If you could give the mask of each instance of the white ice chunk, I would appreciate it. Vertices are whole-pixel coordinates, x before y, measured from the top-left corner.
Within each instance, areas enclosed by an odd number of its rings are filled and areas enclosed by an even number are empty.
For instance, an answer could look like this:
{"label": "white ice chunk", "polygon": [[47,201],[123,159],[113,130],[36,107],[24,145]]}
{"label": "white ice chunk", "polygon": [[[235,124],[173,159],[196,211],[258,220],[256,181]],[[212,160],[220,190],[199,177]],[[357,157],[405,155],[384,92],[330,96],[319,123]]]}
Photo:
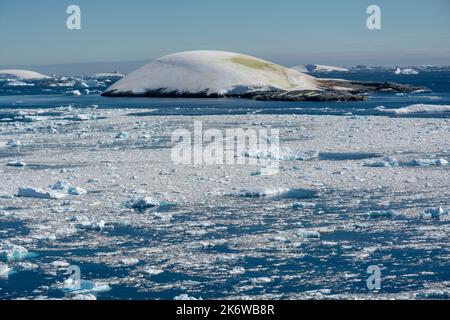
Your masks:
{"label": "white ice chunk", "polygon": [[272,187],[253,187],[245,188],[240,191],[236,194],[233,194],[242,197],[257,197],[272,196],[276,196],[286,194],[290,191],[290,189],[282,187],[274,187],[270,186]]}
{"label": "white ice chunk", "polygon": [[320,239],[320,235],[321,236],[319,232],[314,230],[300,229],[297,230],[297,235],[303,238],[308,239]]}
{"label": "white ice chunk", "polygon": [[87,191],[85,189],[78,187],[76,187],[72,186],[68,188],[68,194],[77,196],[87,194]]}
{"label": "white ice chunk", "polygon": [[415,166],[427,167],[432,166],[446,166],[449,164],[448,161],[442,158],[438,159],[431,159],[423,158],[421,159],[417,159],[413,160],[411,164]]}
{"label": "white ice chunk", "polygon": [[405,107],[396,109],[387,109],[381,106],[376,108],[376,110],[377,110],[384,113],[388,113],[400,115],[419,113],[429,114],[430,113],[437,113],[450,112],[450,105],[437,105],[419,104],[416,104]]}
{"label": "white ice chunk", "polygon": [[126,132],[120,132],[114,137],[117,139],[127,139],[129,136],[130,135]]}
{"label": "white ice chunk", "polygon": [[26,187],[28,188],[19,188],[18,192],[18,196],[21,197],[27,198],[46,199],[61,199],[65,197],[67,195],[54,191],[50,190],[48,191],[37,188],[32,188]]}
{"label": "white ice chunk", "polygon": [[4,278],[9,276],[8,275],[11,269],[10,269],[8,265],[1,262],[0,263],[0,278]]}
{"label": "white ice chunk", "polygon": [[9,241],[5,241],[0,243],[0,260],[9,262],[18,261],[24,259],[28,254],[28,250],[25,248],[21,246],[15,245],[9,242]]}
{"label": "white ice chunk", "polygon": [[155,207],[160,206],[160,203],[156,200],[152,198],[147,196],[148,197],[135,197],[128,200],[123,203],[123,207],[130,209],[137,209],[142,210]]}
{"label": "white ice chunk", "polygon": [[19,161],[11,161],[7,163],[7,166],[14,167],[26,167],[27,164],[25,162]]}
{"label": "white ice chunk", "polygon": [[364,163],[364,166],[369,167],[395,167],[399,165],[399,163],[397,159],[393,157],[386,157],[381,161],[368,161]]}
{"label": "white ice chunk", "polygon": [[66,94],[68,96],[80,96],[82,95],[80,91],[78,90],[70,90],[72,91],[67,91]]}
{"label": "white ice chunk", "polygon": [[435,208],[427,209],[423,215],[421,216],[424,218],[436,219],[440,219],[441,216],[450,214],[448,213],[450,212],[445,210],[440,206],[437,208]]}
{"label": "white ice chunk", "polygon": [[125,266],[132,266],[138,264],[140,262],[139,259],[135,258],[122,258],[124,259],[120,259],[120,263]]}

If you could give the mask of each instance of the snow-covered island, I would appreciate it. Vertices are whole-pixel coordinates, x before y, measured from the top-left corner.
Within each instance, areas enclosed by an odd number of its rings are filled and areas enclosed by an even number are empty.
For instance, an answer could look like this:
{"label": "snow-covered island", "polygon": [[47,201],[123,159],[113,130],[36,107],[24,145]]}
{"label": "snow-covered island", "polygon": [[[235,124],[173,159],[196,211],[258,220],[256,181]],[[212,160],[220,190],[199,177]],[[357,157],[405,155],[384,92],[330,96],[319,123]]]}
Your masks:
{"label": "snow-covered island", "polygon": [[426,88],[390,83],[349,81],[336,79],[318,79],[297,70],[286,68],[280,65],[254,57],[237,53],[218,51],[188,51],[169,55],[158,59],[146,65],[131,73],[111,86],[104,92],[102,96],[115,97],[191,97],[204,98],[235,97],[259,100],[310,101],[340,101],[363,100],[368,99],[362,94],[377,92],[412,92],[418,90],[428,90]]}
{"label": "snow-covered island", "polygon": [[19,80],[43,80],[50,79],[50,77],[37,72],[26,70],[0,70],[0,78],[7,78]]}

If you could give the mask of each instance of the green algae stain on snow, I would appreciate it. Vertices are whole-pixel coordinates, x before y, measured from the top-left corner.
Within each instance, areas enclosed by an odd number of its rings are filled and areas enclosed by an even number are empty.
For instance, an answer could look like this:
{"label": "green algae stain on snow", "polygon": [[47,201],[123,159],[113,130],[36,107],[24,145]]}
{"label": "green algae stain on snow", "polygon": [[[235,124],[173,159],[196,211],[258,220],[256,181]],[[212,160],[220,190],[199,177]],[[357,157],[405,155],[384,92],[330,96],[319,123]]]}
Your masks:
{"label": "green algae stain on snow", "polygon": [[279,76],[282,81],[279,79],[270,79],[273,83],[286,88],[291,88],[295,87],[289,80],[284,68],[283,67],[266,61],[245,56],[238,55],[229,59],[232,63],[244,66],[252,69],[264,71],[264,70],[274,72],[274,75]]}
{"label": "green algae stain on snow", "polygon": [[282,67],[276,65],[272,63],[257,59],[253,59],[249,57],[243,56],[237,56],[230,58],[230,61],[236,64],[239,64],[253,69],[262,70],[266,69],[271,70],[278,72],[282,72]]}

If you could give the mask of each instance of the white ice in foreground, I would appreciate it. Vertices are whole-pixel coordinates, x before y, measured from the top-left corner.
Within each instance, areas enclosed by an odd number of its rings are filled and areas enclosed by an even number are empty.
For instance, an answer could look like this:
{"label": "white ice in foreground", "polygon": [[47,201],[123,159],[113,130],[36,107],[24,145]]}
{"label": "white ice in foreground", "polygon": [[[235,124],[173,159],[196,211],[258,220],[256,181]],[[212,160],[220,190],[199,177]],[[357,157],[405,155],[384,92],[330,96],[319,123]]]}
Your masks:
{"label": "white ice in foreground", "polygon": [[0,70],[0,78],[12,78],[20,80],[39,80],[50,79],[50,77],[33,71],[25,70]]}
{"label": "white ice in foreground", "polygon": [[80,96],[82,95],[80,91],[78,90],[70,90],[72,91],[67,91],[66,94],[68,96]]}
{"label": "white ice in foreground", "polygon": [[450,214],[448,210],[444,210],[440,205],[438,208],[434,209],[428,209],[423,213],[422,217],[425,219],[440,219],[441,216]]}
{"label": "white ice in foreground", "polygon": [[364,163],[364,166],[369,167],[384,168],[395,167],[399,166],[399,162],[396,158],[392,157],[385,157],[383,160],[379,161],[368,161]]}
{"label": "white ice in foreground", "polygon": [[156,200],[150,197],[136,197],[128,200],[124,202],[123,206],[126,208],[131,209],[142,210],[155,207],[160,206],[160,203]]}
{"label": "white ice in foreground", "polygon": [[24,259],[28,254],[28,250],[25,248],[21,246],[15,245],[7,241],[5,241],[0,243],[0,260],[9,262],[18,261]]}
{"label": "white ice in foreground", "polygon": [[290,190],[290,189],[282,187],[248,187],[250,188],[245,188],[240,191],[236,194],[232,194],[242,197],[258,197],[273,196],[277,196],[287,194]]}
{"label": "white ice in foreground", "polygon": [[273,63],[253,57],[237,53],[217,51],[191,51],[173,54],[158,59],[131,73],[108,88],[106,92],[143,94],[149,91],[162,90],[166,92],[220,94],[241,94],[247,92],[277,88],[285,90],[317,90],[316,79],[295,70],[289,69]]}
{"label": "white ice in foreground", "polygon": [[52,190],[62,191],[70,195],[77,196],[87,194],[87,192],[85,189],[78,187],[70,185],[70,183],[66,181],[58,181],[52,186],[51,187]]}
{"label": "white ice in foreground", "polygon": [[65,197],[65,194],[51,190],[49,190],[49,191],[37,188],[32,188],[26,187],[28,188],[19,188],[18,192],[18,196],[21,197],[27,198],[44,199],[61,199]]}
{"label": "white ice in foreground", "polygon": [[440,167],[441,166],[445,166],[449,165],[449,162],[446,160],[442,158],[436,159],[430,159],[422,158],[420,159],[416,159],[411,162],[411,165],[415,166],[424,167],[429,167],[436,166]]}
{"label": "white ice in foreground", "polygon": [[450,105],[437,105],[419,104],[415,104],[403,108],[395,109],[386,109],[385,107],[381,106],[376,108],[376,111],[377,110],[384,113],[388,113],[401,115],[419,113],[431,113],[450,112]]}
{"label": "white ice in foreground", "polygon": [[8,265],[0,262],[0,278],[4,278],[9,276],[8,275],[10,271],[10,269]]}
{"label": "white ice in foreground", "polygon": [[11,161],[7,163],[7,166],[12,167],[26,167],[26,163],[25,163],[21,161]]}

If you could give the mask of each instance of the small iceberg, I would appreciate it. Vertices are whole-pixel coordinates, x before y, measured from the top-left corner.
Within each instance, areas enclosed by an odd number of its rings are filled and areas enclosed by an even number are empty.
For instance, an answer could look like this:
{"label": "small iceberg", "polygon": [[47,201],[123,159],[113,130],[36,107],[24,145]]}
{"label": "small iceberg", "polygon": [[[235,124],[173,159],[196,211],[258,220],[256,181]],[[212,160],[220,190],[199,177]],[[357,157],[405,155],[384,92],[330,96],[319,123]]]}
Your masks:
{"label": "small iceberg", "polygon": [[422,214],[422,218],[427,219],[434,219],[438,220],[444,215],[448,215],[449,213],[449,211],[444,210],[440,205],[438,208],[434,208],[428,209]]}
{"label": "small iceberg", "polygon": [[54,184],[51,187],[52,190],[60,191],[68,194],[69,195],[75,196],[84,195],[88,193],[85,189],[78,187],[72,186],[69,182],[65,181],[59,181]]}
{"label": "small iceberg", "polygon": [[24,144],[21,141],[17,140],[9,140],[6,144],[6,146],[13,148],[17,148],[22,146]]}
{"label": "small iceberg", "polygon": [[64,94],[67,96],[80,96],[82,95],[80,91],[78,90],[71,90],[73,91],[68,91]]}
{"label": "small iceberg", "polygon": [[398,66],[394,72],[397,75],[417,75],[420,73],[415,70],[411,68],[408,68],[402,69],[399,67]]}
{"label": "small iceberg", "polygon": [[139,264],[139,259],[135,258],[124,258],[119,260],[120,264],[124,266],[133,266]]}
{"label": "small iceberg", "polygon": [[75,280],[70,278],[70,279],[65,280],[63,284],[61,289],[67,294],[74,295],[88,294],[93,293],[98,293],[107,292],[111,290],[111,288],[108,284],[100,283],[95,282],[86,280],[75,281]]}
{"label": "small iceberg", "polygon": [[53,190],[66,191],[69,189],[70,185],[67,181],[59,181],[57,182],[51,186],[52,191]]}
{"label": "small iceberg", "polygon": [[71,121],[83,122],[85,121],[94,120],[95,118],[95,117],[90,115],[84,114],[77,114],[73,115],[69,115],[62,118],[62,120]]}
{"label": "small iceberg", "polygon": [[320,239],[321,236],[319,232],[314,230],[300,229],[298,229],[296,233],[297,233],[298,236],[307,239]]}
{"label": "small iceberg", "polygon": [[28,255],[29,253],[27,249],[21,246],[15,245],[9,242],[9,241],[5,241],[1,243],[0,244],[0,260],[3,261],[10,262],[19,261],[25,259]]}
{"label": "small iceberg", "polygon": [[415,104],[406,107],[395,109],[388,109],[382,106],[376,107],[375,110],[384,113],[388,113],[397,115],[420,114],[428,114],[443,113],[450,112],[450,105],[441,105]]}
{"label": "small iceberg", "polygon": [[101,231],[105,228],[106,222],[103,220],[99,220],[101,221],[92,221],[94,222],[88,221],[83,221],[76,225],[78,227],[76,228],[87,230],[97,231]]}
{"label": "small iceberg", "polygon": [[411,165],[416,166],[424,167],[439,166],[446,166],[450,163],[448,161],[442,158],[436,159],[431,159],[423,158],[421,159],[416,159],[411,162]]}
{"label": "small iceberg", "polygon": [[380,168],[384,167],[388,168],[391,167],[395,167],[399,166],[399,162],[396,158],[392,157],[385,157],[383,160],[379,161],[369,161],[364,163],[364,166],[369,167],[375,167]]}
{"label": "small iceberg", "polygon": [[9,273],[11,270],[8,265],[1,262],[0,263],[0,279],[8,278]]}
{"label": "small iceberg", "polygon": [[263,197],[278,197],[296,199],[308,199],[313,198],[317,196],[317,192],[313,190],[301,189],[290,189],[283,187],[275,187],[272,186],[268,187],[253,187],[245,188],[236,193],[233,193],[230,195],[235,196],[248,198]]}
{"label": "small iceberg", "polygon": [[139,210],[143,210],[160,206],[160,202],[152,198],[147,196],[148,197],[135,197],[128,200],[123,203],[124,208]]}
{"label": "small iceberg", "polygon": [[279,173],[279,168],[277,167],[262,167],[264,168],[259,168],[253,172],[252,173],[251,175],[254,176],[270,176],[275,175]]}
{"label": "small iceberg", "polygon": [[129,136],[130,135],[126,132],[119,132],[115,137],[115,139],[127,139]]}
{"label": "small iceberg", "polygon": [[290,189],[282,187],[248,187],[250,188],[245,188],[240,191],[237,194],[233,194],[242,197],[259,197],[274,196],[278,196],[287,194],[290,190]]}
{"label": "small iceberg", "polygon": [[27,198],[44,199],[49,199],[47,200],[56,199],[61,199],[65,197],[66,195],[62,193],[58,192],[52,190],[48,191],[37,188],[32,188],[26,187],[28,188],[19,188],[18,192],[18,196],[21,197]]}
{"label": "small iceberg", "polygon": [[21,161],[11,161],[7,163],[7,166],[12,167],[22,168],[27,166],[27,164]]}
{"label": "small iceberg", "polygon": [[69,195],[80,196],[78,195],[83,195],[87,194],[87,191],[85,189],[78,187],[70,186],[72,187],[69,187],[67,192],[68,192]]}

